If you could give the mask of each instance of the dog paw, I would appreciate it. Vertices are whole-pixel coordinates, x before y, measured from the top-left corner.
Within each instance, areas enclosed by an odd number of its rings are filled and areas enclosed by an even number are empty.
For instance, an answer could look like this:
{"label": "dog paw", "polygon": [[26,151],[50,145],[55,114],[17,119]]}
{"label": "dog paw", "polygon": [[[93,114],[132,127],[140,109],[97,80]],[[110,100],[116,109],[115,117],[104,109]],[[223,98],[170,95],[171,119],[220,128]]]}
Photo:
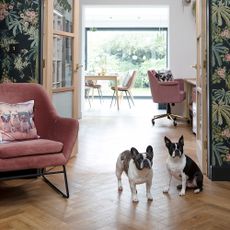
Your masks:
{"label": "dog paw", "polygon": [[186,195],[185,194],[185,191],[180,191],[179,195],[182,196]]}
{"label": "dog paw", "polygon": [[153,201],[153,198],[151,194],[147,194],[147,197],[148,201]]}
{"label": "dog paw", "polygon": [[194,192],[196,194],[200,192],[201,191],[198,187],[198,189],[195,189]]}
{"label": "dog paw", "polygon": [[168,187],[163,189],[163,193],[168,193],[169,192],[169,188]]}
{"label": "dog paw", "polygon": [[133,203],[138,203],[139,201],[137,197],[135,195],[132,199]]}
{"label": "dog paw", "polygon": [[122,192],[123,191],[123,187],[121,186],[119,186],[118,189],[119,192]]}

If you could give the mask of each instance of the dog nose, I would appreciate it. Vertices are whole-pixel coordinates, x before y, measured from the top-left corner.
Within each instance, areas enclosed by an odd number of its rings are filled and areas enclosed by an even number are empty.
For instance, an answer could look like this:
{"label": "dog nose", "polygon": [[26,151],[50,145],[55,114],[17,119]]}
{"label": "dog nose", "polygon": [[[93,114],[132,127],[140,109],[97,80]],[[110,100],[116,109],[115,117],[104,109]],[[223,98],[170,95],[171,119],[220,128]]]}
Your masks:
{"label": "dog nose", "polygon": [[177,148],[175,151],[175,156],[180,156],[180,152]]}
{"label": "dog nose", "polygon": [[146,168],[151,168],[151,164],[150,163],[146,158],[143,162],[143,166]]}

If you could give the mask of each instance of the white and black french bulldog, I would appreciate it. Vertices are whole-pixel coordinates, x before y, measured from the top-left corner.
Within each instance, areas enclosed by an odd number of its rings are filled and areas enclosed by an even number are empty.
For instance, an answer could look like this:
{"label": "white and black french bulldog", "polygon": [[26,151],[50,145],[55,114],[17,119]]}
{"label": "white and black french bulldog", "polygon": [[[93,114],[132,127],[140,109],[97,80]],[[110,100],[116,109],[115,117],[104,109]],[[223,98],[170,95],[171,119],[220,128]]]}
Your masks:
{"label": "white and black french bulldog", "polygon": [[162,191],[167,194],[169,190],[172,177],[173,176],[178,179],[181,180],[182,184],[177,186],[178,189],[180,189],[179,195],[181,196],[185,195],[186,188],[190,188],[194,189],[194,193],[198,193],[203,190],[203,175],[199,167],[198,166],[191,158],[184,154],[183,149],[184,143],[184,139],[182,135],[177,143],[170,142],[172,141],[169,138],[165,137],[164,140],[169,153],[169,156],[166,162],[166,164],[169,174],[169,181],[168,186]]}
{"label": "white and black french bulldog", "polygon": [[118,181],[118,190],[121,191],[123,190],[121,179],[121,176],[124,170],[129,180],[132,197],[132,201],[134,202],[138,202],[138,200],[136,186],[138,184],[146,183],[146,195],[148,200],[151,201],[153,200],[150,189],[151,190],[153,174],[152,166],[153,162],[153,150],[152,146],[149,145],[146,149],[146,153],[139,153],[137,149],[133,147],[132,147],[130,151],[128,150],[125,151],[120,154],[117,160],[116,167],[116,174]]}

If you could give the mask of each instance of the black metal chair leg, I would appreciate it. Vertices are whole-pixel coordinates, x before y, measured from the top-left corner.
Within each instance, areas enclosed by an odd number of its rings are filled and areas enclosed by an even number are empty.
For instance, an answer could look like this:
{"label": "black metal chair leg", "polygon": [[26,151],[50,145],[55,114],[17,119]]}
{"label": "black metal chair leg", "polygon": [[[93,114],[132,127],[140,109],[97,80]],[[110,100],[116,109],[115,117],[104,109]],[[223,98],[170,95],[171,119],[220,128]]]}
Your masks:
{"label": "black metal chair leg", "polygon": [[[61,194],[63,197],[68,198],[69,198],[69,193],[68,182],[67,178],[66,169],[64,165],[61,167],[63,167],[63,171],[62,171],[46,172],[44,168],[41,173],[43,178],[45,182],[57,192]],[[58,188],[49,180],[45,177],[45,175],[60,174],[58,173],[62,173],[64,174],[65,190],[66,190],[65,193]]]}

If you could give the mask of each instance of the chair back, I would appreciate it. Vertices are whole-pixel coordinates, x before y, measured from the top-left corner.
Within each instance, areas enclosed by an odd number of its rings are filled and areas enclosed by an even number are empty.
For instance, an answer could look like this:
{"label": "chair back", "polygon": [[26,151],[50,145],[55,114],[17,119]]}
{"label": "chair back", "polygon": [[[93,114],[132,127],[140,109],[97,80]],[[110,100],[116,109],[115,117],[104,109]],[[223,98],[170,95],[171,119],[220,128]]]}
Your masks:
{"label": "chair back", "polygon": [[133,70],[130,75],[130,72],[128,76],[126,77],[128,78],[125,78],[122,84],[122,86],[128,88],[126,89],[130,89],[134,86],[136,78],[137,73],[138,72],[134,70],[134,72]]}
{"label": "chair back", "polygon": [[47,128],[57,114],[56,110],[46,92],[42,86],[38,84],[34,83],[4,83],[0,84],[0,94],[1,102],[9,103],[12,104],[29,101],[29,100],[33,100],[35,101],[34,108],[34,120],[38,133],[41,138],[46,138]]}
{"label": "chair back", "polygon": [[158,79],[156,77],[156,71],[154,70],[148,70],[148,75],[150,86],[151,93],[153,101],[157,103],[159,103],[160,102],[161,104],[161,99],[158,97],[160,96],[159,93],[161,93],[157,91],[159,91],[158,88],[159,90],[158,83]]}

